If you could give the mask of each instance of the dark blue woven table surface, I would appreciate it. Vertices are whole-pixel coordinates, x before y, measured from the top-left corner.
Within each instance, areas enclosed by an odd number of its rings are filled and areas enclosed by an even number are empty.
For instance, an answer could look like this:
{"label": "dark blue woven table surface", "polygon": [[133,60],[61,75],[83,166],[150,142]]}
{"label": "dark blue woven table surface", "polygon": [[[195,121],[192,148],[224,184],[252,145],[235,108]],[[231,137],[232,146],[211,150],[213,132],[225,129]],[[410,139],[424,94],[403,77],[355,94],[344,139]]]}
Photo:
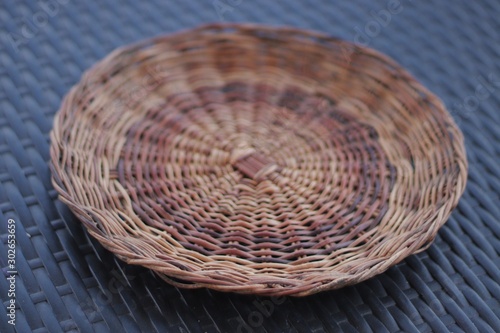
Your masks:
{"label": "dark blue woven table surface", "polygon": [[[356,1],[224,0],[190,1],[98,1],[52,0],[30,1],[4,0],[0,7],[0,265],[4,273],[0,279],[0,332],[292,332],[500,332],[500,4],[497,0],[444,2],[408,0]],[[117,47],[145,38],[216,21],[255,22],[312,29],[370,46],[391,56],[443,100],[464,134],[470,167],[467,188],[458,206],[429,249],[404,261],[381,275],[354,286],[302,298],[263,298],[200,290],[180,290],[165,283],[146,269],[124,264],[90,238],[69,210],[59,201],[50,180],[49,161],[49,134],[54,116],[63,97],[86,69]],[[15,298],[8,295],[11,288],[8,257],[9,224],[16,228]],[[15,326],[8,323],[10,299],[15,299]]]}

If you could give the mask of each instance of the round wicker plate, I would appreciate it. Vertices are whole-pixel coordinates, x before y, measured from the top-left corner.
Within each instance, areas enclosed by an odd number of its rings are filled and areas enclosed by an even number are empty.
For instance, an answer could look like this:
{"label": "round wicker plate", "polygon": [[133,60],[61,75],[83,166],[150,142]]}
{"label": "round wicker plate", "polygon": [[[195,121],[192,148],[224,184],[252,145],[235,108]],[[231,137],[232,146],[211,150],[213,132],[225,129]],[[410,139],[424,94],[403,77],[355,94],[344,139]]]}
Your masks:
{"label": "round wicker plate", "polygon": [[427,248],[459,200],[466,184],[467,164],[462,135],[440,101],[390,58],[372,50],[316,33],[289,28],[214,24],[120,48],[89,70],[65,98],[55,119],[51,147],[53,183],[63,201],[77,215],[92,236],[127,263],[148,267],[175,286],[267,295],[302,296],[357,283],[384,271],[409,255]]}

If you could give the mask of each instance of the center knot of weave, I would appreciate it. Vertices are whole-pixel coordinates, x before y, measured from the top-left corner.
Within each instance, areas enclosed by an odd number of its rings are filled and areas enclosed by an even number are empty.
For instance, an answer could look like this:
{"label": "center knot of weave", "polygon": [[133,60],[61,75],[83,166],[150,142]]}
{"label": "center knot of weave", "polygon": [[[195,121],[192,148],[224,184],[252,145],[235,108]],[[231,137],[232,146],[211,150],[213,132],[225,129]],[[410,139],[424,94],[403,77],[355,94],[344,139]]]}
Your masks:
{"label": "center knot of weave", "polygon": [[271,160],[267,157],[251,148],[247,148],[233,152],[231,160],[233,167],[247,177],[259,181],[265,179],[267,175],[268,175],[277,169],[277,165]]}

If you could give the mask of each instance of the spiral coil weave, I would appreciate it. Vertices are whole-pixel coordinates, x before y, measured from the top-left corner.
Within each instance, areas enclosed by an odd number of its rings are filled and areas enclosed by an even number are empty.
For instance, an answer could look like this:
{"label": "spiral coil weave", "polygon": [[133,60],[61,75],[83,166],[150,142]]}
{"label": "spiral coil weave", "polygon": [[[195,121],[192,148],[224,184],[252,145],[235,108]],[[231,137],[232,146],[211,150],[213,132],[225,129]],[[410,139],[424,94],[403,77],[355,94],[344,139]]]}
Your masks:
{"label": "spiral coil weave", "polygon": [[176,34],[152,39],[117,50],[89,70],[64,99],[51,134],[51,165],[54,185],[64,203],[75,213],[93,237],[124,261],[152,269],[172,285],[190,288],[202,287],[241,293],[302,296],[359,282],[380,273],[410,255],[428,247],[458,201],[466,185],[467,164],[462,135],[440,101],[396,64],[378,52],[316,33],[296,29],[230,24],[212,24]]}

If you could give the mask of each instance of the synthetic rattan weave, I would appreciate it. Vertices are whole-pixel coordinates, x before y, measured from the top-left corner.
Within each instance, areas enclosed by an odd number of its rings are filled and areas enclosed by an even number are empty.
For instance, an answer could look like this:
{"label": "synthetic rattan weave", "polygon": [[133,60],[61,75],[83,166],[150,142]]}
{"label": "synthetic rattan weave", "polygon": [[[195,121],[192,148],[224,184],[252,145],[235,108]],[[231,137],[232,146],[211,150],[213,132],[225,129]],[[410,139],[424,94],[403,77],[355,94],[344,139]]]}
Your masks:
{"label": "synthetic rattan weave", "polygon": [[247,25],[211,25],[143,42],[117,50],[89,70],[65,98],[54,124],[51,150],[53,182],[62,199],[81,220],[92,235],[124,261],[152,268],[171,284],[184,287],[203,287],[242,293],[302,296],[355,283],[382,272],[411,254],[426,249],[455,206],[466,184],[467,165],[462,135],[439,100],[390,59],[372,50],[308,31]]}

